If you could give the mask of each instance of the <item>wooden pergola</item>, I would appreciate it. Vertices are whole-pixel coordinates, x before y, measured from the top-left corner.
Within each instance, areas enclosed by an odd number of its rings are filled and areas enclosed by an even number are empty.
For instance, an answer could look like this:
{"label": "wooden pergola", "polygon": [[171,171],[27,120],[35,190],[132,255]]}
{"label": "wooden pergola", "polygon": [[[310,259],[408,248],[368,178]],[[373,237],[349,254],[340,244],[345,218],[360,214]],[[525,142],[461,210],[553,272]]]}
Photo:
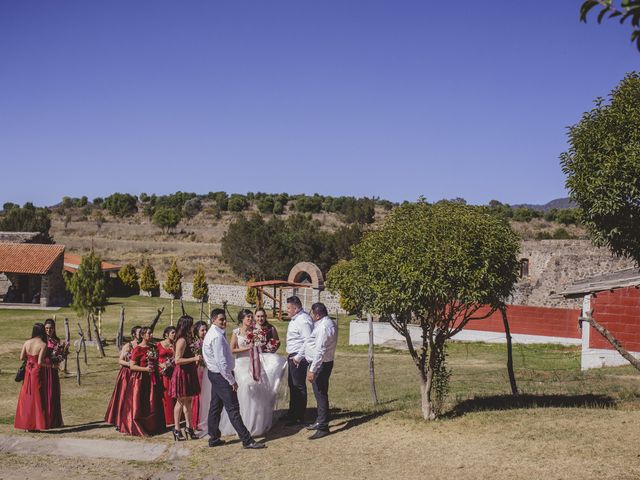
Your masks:
{"label": "wooden pergola", "polygon": [[266,280],[246,283],[248,287],[257,289],[257,308],[264,308],[265,297],[271,299],[273,302],[273,306],[272,310],[274,318],[283,319],[283,297],[282,288],[311,288],[312,286],[306,283],[296,283],[283,280]]}

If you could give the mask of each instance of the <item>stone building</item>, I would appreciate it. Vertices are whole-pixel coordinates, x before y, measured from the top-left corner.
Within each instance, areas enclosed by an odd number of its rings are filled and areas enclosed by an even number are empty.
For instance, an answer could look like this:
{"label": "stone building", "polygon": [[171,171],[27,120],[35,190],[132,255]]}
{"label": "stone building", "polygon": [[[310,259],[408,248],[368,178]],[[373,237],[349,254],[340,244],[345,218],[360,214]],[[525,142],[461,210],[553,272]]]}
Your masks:
{"label": "stone building", "polygon": [[27,243],[0,243],[0,298],[4,303],[21,304],[19,303],[36,304],[44,307],[63,304],[65,298],[65,283],[62,275],[64,260],[64,246],[60,245],[35,244]]}

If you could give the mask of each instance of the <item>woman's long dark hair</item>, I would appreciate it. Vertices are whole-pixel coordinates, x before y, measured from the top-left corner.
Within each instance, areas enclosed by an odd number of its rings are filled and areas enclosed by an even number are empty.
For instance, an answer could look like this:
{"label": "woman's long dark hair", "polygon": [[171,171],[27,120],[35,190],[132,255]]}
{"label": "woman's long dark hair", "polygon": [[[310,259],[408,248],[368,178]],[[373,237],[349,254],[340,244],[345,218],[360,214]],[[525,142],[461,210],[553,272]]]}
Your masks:
{"label": "woman's long dark hair", "polygon": [[47,337],[44,328],[44,324],[39,322],[35,322],[37,323],[34,323],[32,331],[31,338],[35,338],[37,337],[41,339],[44,343],[47,343]]}
{"label": "woman's long dark hair", "polygon": [[44,323],[44,327],[46,327],[48,325],[52,325],[53,328],[53,332],[51,336],[56,342],[60,342],[60,341],[56,333],[56,324],[54,320],[52,319],[47,319]]}
{"label": "woman's long dark hair", "polygon": [[188,315],[184,315],[179,318],[177,323],[176,330],[176,336],[175,341],[177,342],[180,338],[184,338],[189,344],[192,334],[193,318]]}
{"label": "woman's long dark hair", "polygon": [[251,310],[247,309],[244,309],[240,310],[237,316],[237,320],[238,324],[241,324],[244,318],[249,315],[253,316],[253,312]]}
{"label": "woman's long dark hair", "polygon": [[[255,318],[258,312],[261,311],[264,313],[265,317],[265,321],[261,328],[265,328],[269,329],[273,328],[273,327],[268,320],[267,312],[264,308],[260,307],[255,310],[254,314],[254,318]],[[256,322],[256,326],[258,326],[257,321]]]}
{"label": "woman's long dark hair", "polygon": [[207,322],[200,320],[193,325],[192,330],[192,335],[194,339],[199,339],[199,331],[202,326],[208,326]]}
{"label": "woman's long dark hair", "polygon": [[171,331],[175,331],[176,329],[176,328],[172,326],[169,326],[165,328],[163,332],[163,339],[169,338],[168,337]]}

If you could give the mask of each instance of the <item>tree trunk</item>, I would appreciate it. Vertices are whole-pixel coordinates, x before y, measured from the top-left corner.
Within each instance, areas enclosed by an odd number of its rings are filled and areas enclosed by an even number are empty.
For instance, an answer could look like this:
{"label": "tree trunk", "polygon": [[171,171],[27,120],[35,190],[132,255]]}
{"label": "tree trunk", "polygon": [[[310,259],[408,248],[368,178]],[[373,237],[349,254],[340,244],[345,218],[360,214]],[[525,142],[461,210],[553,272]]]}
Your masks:
{"label": "tree trunk", "polygon": [[123,344],[124,320],[125,322],[125,307],[121,306],[119,323],[118,328],[116,334],[116,347],[119,352],[122,348]]}
{"label": "tree trunk", "polygon": [[90,318],[91,313],[88,313],[87,316],[86,320],[87,328],[87,337],[89,341],[92,341],[91,327]]}
{"label": "tree trunk", "polygon": [[627,351],[613,335],[603,326],[593,318],[589,316],[590,317],[583,317],[582,320],[589,322],[620,354],[624,358],[631,363],[632,366],[638,370],[640,370],[640,360],[637,359]]}
{"label": "tree trunk", "polygon": [[77,385],[80,386],[81,384],[81,380],[80,359],[80,345],[77,351],[76,349],[76,375]]}
{"label": "tree trunk", "polygon": [[87,353],[86,348],[86,344],[84,335],[80,322],[77,323],[79,331],[78,329],[80,339],[80,343],[78,349],[78,351],[83,350],[84,356],[84,361],[85,365],[88,365]]}
{"label": "tree trunk", "polygon": [[374,346],[373,323],[373,319],[371,314],[367,315],[369,330],[369,345],[368,352],[370,387],[371,399],[373,404],[376,405],[378,401],[375,382],[374,357]]}
{"label": "tree trunk", "polygon": [[102,340],[99,333],[99,330],[96,323],[95,318],[92,314],[91,317],[94,329],[94,332],[96,336],[96,340],[99,352],[100,352],[101,358],[105,358],[104,346],[103,348]]}
{"label": "tree trunk", "polygon": [[[70,331],[69,322],[68,318],[65,317],[64,321],[65,333],[65,341],[66,341],[69,346],[70,344]],[[68,375],[68,361],[66,357],[63,364],[63,372]]]}
{"label": "tree trunk", "polygon": [[170,314],[170,325],[173,326],[174,310],[174,300],[175,299],[171,298],[170,305],[171,309]]}
{"label": "tree trunk", "polygon": [[518,391],[514,372],[513,367],[512,342],[512,339],[510,334],[510,330],[507,317],[506,308],[502,307],[500,310],[502,315],[506,338],[507,344],[507,367],[508,373],[511,389],[513,395],[518,395]]}
{"label": "tree trunk", "polygon": [[430,367],[426,374],[426,378],[422,373],[420,376],[421,403],[423,418],[426,420],[434,420],[436,419],[433,403],[431,397],[431,391],[433,380],[433,371]]}

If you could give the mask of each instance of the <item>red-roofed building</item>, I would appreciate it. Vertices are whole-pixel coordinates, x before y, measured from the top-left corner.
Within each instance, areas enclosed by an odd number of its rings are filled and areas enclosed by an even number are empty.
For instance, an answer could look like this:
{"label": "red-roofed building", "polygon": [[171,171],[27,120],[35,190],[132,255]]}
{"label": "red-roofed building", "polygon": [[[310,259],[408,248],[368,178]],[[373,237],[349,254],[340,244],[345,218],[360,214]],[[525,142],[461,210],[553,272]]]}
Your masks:
{"label": "red-roofed building", "polygon": [[[82,258],[80,255],[68,253],[64,253],[64,270],[69,273],[73,274],[77,271],[80,265]],[[120,269],[120,265],[113,264],[108,262],[102,261],[101,266],[102,271],[109,276],[112,274],[117,274]]]}
{"label": "red-roofed building", "polygon": [[59,245],[17,243],[0,243],[0,299],[6,303],[22,303],[37,304],[44,307],[63,303],[65,298],[65,284],[62,276],[65,246]]}

